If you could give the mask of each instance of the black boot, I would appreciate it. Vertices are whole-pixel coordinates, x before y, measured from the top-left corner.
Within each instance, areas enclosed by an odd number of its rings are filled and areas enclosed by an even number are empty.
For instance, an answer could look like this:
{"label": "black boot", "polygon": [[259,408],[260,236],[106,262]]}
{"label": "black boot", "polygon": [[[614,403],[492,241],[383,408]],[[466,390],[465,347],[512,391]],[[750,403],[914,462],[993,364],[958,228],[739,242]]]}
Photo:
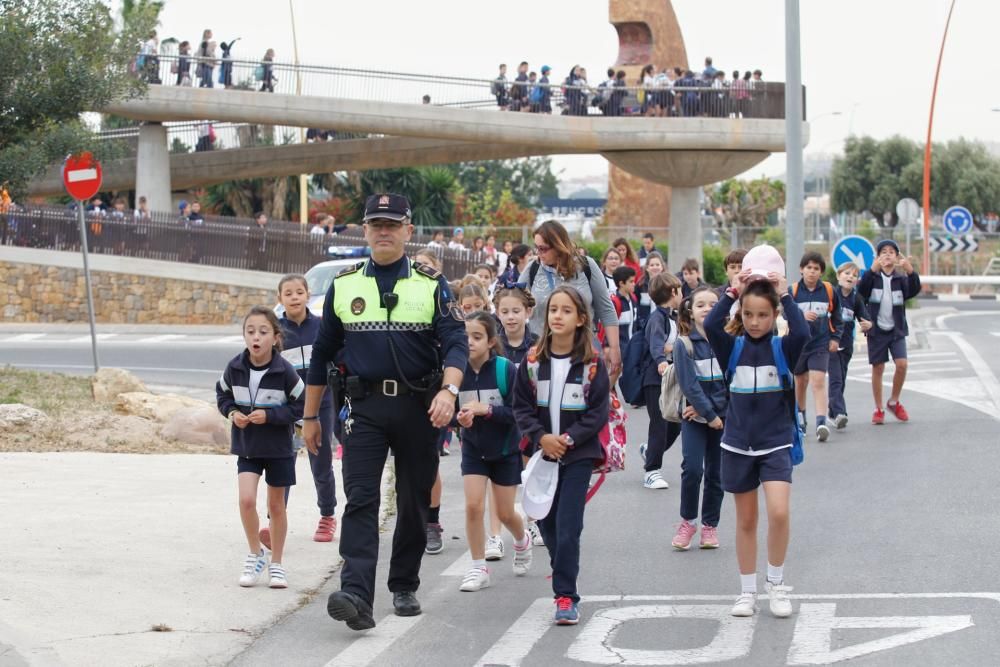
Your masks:
{"label": "black boot", "polygon": [[393,592],[393,603],[396,616],[415,616],[421,614],[421,608],[414,592],[408,591]]}
{"label": "black boot", "polygon": [[372,614],[372,607],[358,596],[344,591],[338,591],[331,594],[328,599],[327,609],[329,616],[338,621],[344,621],[350,629],[360,631],[374,628],[376,624]]}

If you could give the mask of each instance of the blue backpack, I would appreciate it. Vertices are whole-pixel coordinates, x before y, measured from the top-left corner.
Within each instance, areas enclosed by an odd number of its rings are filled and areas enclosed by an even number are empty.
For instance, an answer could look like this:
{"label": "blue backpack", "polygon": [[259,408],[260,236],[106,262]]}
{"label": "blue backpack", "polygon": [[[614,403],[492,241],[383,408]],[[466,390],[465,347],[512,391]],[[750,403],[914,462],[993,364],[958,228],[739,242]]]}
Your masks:
{"label": "blue backpack", "polygon": [[646,403],[643,390],[643,376],[650,359],[644,330],[634,331],[632,336],[625,345],[622,355],[622,372],[618,382],[622,392],[622,397],[625,402],[635,407],[643,407]]}
{"label": "blue backpack", "polygon": [[[804,459],[804,451],[803,447],[804,433],[799,425],[798,416],[798,407],[794,391],[794,378],[788,366],[782,347],[782,338],[778,336],[772,336],[771,341],[772,352],[778,373],[782,380],[786,401],[790,408],[790,413],[793,432],[791,456],[793,465],[799,465]],[[731,353],[726,374],[727,385],[731,382],[745,345],[745,335],[736,337]]]}

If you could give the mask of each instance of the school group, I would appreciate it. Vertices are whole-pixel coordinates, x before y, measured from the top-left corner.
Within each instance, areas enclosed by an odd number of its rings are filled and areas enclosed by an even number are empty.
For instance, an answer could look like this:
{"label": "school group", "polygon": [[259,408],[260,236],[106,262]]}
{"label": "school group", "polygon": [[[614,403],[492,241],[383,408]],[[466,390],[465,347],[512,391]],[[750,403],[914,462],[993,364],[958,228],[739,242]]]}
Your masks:
{"label": "school group", "polygon": [[[823,442],[849,421],[843,388],[857,327],[866,335],[874,401],[873,424],[884,424],[882,375],[891,355],[896,369],[886,409],[901,422],[909,418],[899,399],[906,373],[906,301],[920,293],[919,276],[891,239],[879,242],[873,267],[838,266],[836,286],[821,280],[827,264],[821,255],[808,251],[800,260],[802,280],[788,287],[783,258],[769,245],[731,252],[725,260],[729,284],[714,289],[701,281],[697,261],[687,260],[676,277],[647,234],[639,256],[624,238],[613,243],[599,263],[579,252],[560,223],[549,220],[535,230],[534,247],[514,246],[507,269],[498,277],[486,264],[453,284],[456,307],[463,312],[469,353],[453,423],[441,431],[441,446],[457,431],[466,503],[466,534],[473,562],[459,587],[474,592],[491,586],[494,576],[486,561],[503,559],[502,524],[513,537],[513,573],[523,577],[531,568],[533,547],[547,547],[557,625],[579,622],[577,581],[584,510],[592,493],[592,473],[621,469],[625,442],[623,401],[647,407],[650,428],[641,449],[647,489],[668,488],[661,472],[663,454],[680,435],[682,444],[680,520],[671,544],[681,551],[691,547],[700,525],[700,548],[717,548],[723,492],[734,495],[740,593],[732,609],[733,616],[752,616],[757,610],[757,541],[758,489],[763,486],[768,517],[766,590],[772,615],[785,618],[793,612],[783,569],[789,540],[789,504],[793,464],[802,461],[806,390],[813,389],[816,438]],[[283,277],[277,291],[284,312],[280,319],[271,307],[255,306],[243,320],[246,349],[228,364],[216,386],[219,410],[232,421],[232,453],[237,455],[240,516],[249,548],[239,581],[245,587],[266,579],[272,588],[288,587],[283,561],[289,490],[295,483],[296,426],[302,416],[305,375],[321,320],[307,309],[308,285],[301,275]],[[332,541],[336,529],[331,437],[337,426],[327,391],[321,411],[323,442],[317,453],[308,453],[321,513],[314,540]],[[431,499],[426,553],[441,552],[440,473]],[[260,477],[266,481],[269,524],[262,529],[255,505]],[[547,463],[556,471],[539,487],[531,472]],[[433,266],[439,261],[430,247],[411,259]],[[525,466],[523,506],[526,519],[514,507]],[[488,533],[483,522],[489,501]]]}

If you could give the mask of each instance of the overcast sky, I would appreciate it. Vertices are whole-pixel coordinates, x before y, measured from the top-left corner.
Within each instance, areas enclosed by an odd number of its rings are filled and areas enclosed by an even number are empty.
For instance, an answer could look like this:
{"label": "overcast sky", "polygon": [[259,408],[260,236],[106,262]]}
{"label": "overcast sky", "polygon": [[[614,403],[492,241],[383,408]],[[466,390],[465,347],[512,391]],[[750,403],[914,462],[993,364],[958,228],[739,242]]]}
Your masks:
{"label": "overcast sky", "polygon": [[[549,63],[557,80],[577,61],[589,69],[593,84],[617,56],[617,35],[608,22],[608,3],[604,0],[512,0],[493,2],[461,0],[332,0],[294,0],[301,62],[305,63],[487,78],[495,75],[497,63],[528,60],[534,69]],[[934,68],[949,4],[948,0],[806,0],[801,3],[802,67],[812,134],[806,153],[835,153],[849,132],[882,138],[898,133],[921,142],[925,139]],[[1000,114],[990,110],[1000,106],[1000,90],[996,85],[993,54],[1000,17],[1000,3],[995,0],[958,0],[944,57],[935,118],[934,141],[964,137],[994,141],[1000,128]],[[708,54],[721,70],[762,68],[766,80],[784,81],[784,0],[674,0],[673,5],[683,32],[690,66],[699,66]],[[211,27],[218,41],[242,37],[232,53],[239,58],[259,58],[267,47],[276,48],[278,61],[292,60],[292,31],[287,2],[280,0],[166,0],[159,35],[198,42],[202,28]],[[569,177],[605,173],[607,163],[597,155],[556,157],[557,166]],[[785,170],[782,156],[774,156],[747,175],[778,175]]]}

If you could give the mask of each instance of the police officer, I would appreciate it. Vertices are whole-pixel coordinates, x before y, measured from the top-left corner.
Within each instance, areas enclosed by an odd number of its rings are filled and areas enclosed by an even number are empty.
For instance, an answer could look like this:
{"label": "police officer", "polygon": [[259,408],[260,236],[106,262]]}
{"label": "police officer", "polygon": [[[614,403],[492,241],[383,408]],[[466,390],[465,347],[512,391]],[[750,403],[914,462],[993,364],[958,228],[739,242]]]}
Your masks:
{"label": "police officer", "polygon": [[321,330],[313,348],[307,383],[303,436],[310,451],[316,451],[320,441],[319,411],[329,365],[336,360],[331,382],[342,406],[343,479],[347,502],[343,517],[340,552],[344,560],[340,590],[329,596],[327,613],[356,631],[375,627],[372,610],[379,539],[378,515],[382,473],[390,447],[395,457],[397,517],[388,580],[396,615],[411,616],[422,613],[414,592],[419,588],[419,570],[426,543],[425,524],[438,466],[437,440],[440,428],[451,422],[469,350],[462,315],[441,272],[408,260],[403,250],[413,231],[409,201],[403,196],[381,193],[367,198],[364,219],[364,235],[371,249],[371,258],[339,273],[326,296]]}

